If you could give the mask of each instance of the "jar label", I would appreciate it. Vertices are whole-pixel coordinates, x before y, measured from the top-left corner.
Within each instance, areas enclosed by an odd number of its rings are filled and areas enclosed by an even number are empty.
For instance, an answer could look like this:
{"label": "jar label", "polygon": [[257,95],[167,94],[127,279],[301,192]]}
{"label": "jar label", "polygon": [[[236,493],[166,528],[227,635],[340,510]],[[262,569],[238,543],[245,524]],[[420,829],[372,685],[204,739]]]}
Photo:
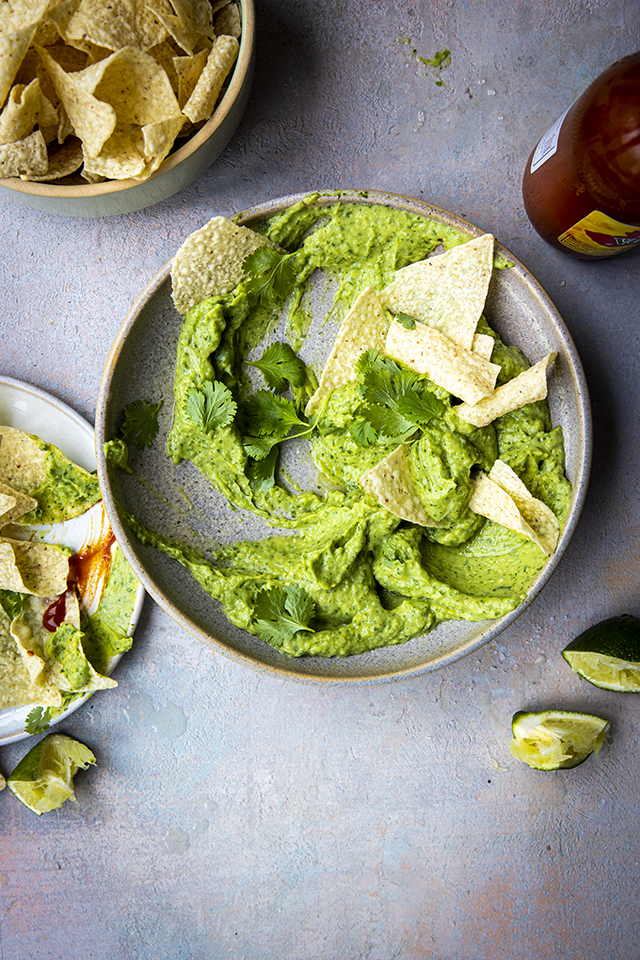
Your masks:
{"label": "jar label", "polygon": [[531,172],[532,174],[552,156],[556,153],[557,149],[560,130],[564,120],[571,107],[569,107],[538,142],[531,161]]}
{"label": "jar label", "polygon": [[616,254],[627,248],[640,243],[640,226],[625,224],[615,220],[600,211],[593,211],[558,237],[559,242],[570,249],[580,253],[601,256],[608,256]]}

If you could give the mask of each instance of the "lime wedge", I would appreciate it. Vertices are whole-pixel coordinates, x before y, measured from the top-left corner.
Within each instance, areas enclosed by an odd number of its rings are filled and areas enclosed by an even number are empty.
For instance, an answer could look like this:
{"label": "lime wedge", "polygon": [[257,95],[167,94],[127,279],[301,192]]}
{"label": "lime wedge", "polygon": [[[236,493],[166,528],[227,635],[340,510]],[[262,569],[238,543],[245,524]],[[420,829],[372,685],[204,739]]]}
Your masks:
{"label": "lime wedge", "polygon": [[536,713],[520,711],[515,714],[512,720],[512,730],[513,738],[510,744],[510,751],[515,758],[538,770],[552,770],[575,767],[585,761],[592,752],[596,757],[610,729],[609,721],[589,714],[560,710],[548,710]]}
{"label": "lime wedge", "polygon": [[599,688],[621,692],[640,693],[640,620],[633,616],[624,614],[603,621],[593,626],[581,634],[561,652],[573,671]]}
{"label": "lime wedge", "polygon": [[88,765],[96,762],[93,753],[83,744],[65,735],[59,734],[50,734],[37,743],[19,763],[13,772],[7,779],[7,786],[21,802],[37,815],[58,808],[68,799],[75,799],[73,787],[73,778],[79,768],[86,769]]}

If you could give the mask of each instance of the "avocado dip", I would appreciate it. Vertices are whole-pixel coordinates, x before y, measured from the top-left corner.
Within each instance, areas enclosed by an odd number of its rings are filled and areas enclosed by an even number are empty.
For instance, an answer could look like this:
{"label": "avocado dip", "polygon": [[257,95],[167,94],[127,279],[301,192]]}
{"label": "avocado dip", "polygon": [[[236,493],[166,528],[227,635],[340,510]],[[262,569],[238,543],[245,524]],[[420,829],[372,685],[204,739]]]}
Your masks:
{"label": "avocado dip", "polygon": [[[173,264],[174,299],[185,314],[177,348],[173,417],[166,453],[176,464],[189,459],[234,509],[250,512],[264,523],[265,537],[205,549],[178,543],[121,509],[124,521],[142,543],[151,544],[187,568],[205,592],[220,603],[231,623],[273,645],[285,656],[344,657],[418,638],[446,620],[479,621],[500,618],[520,605],[548,557],[537,542],[469,508],[478,474],[488,475],[498,460],[562,529],[571,503],[571,485],[565,476],[562,428],[553,427],[546,398],[510,409],[483,426],[476,426],[456,414],[462,397],[385,355],[384,347],[359,345],[367,330],[355,320],[353,343],[344,342],[350,372],[321,396],[316,374],[326,358],[307,350],[310,331],[345,317],[367,290],[380,297],[382,325],[424,326],[386,303],[381,293],[408,267],[425,260],[438,248],[453,251],[470,238],[443,224],[403,210],[362,202],[319,205],[313,196],[260,223],[247,250],[243,234],[236,251],[244,270],[202,300],[203,285],[197,281],[189,298],[189,277],[204,273],[197,252],[205,242],[183,245]],[[400,517],[361,485],[361,479],[396,452],[404,457],[413,499],[427,523]],[[474,325],[488,349],[497,397],[500,388],[531,367],[517,346],[503,344],[482,313]],[[319,482],[301,487],[281,464],[286,447],[294,450],[294,460],[311,462]],[[331,303],[327,316],[314,312],[310,280],[317,270],[326,280]],[[106,445],[110,466],[128,469],[126,443],[115,438]],[[285,334],[272,354],[276,324],[283,318]],[[491,263],[500,268],[508,265],[491,254]],[[395,482],[381,473],[377,486]],[[233,259],[235,240],[229,241],[228,258]],[[464,359],[470,350],[455,346]]]}

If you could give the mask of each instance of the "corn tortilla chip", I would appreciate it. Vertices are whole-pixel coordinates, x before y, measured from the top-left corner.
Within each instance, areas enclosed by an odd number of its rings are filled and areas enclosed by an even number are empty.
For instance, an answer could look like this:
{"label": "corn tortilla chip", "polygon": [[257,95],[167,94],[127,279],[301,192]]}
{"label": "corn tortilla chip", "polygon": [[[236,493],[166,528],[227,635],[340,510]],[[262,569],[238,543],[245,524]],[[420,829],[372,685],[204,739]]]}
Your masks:
{"label": "corn tortilla chip", "polygon": [[144,52],[166,38],[167,32],[155,15],[142,0],[110,0],[109,4],[101,0],[82,0],[77,12],[71,18],[66,29],[66,40],[73,44],[88,41],[97,46],[116,51],[126,47],[134,47]]}
{"label": "corn tortilla chip", "polygon": [[135,177],[143,174],[145,170],[145,161],[143,155],[137,148],[131,137],[131,129],[129,124],[116,124],[114,131],[96,156],[84,155],[84,173],[95,175],[116,180]]}
{"label": "corn tortilla chip", "polygon": [[243,278],[242,264],[245,258],[260,246],[276,246],[266,238],[245,227],[236,225],[224,217],[214,217],[204,227],[188,236],[173,258],[171,273],[172,281],[172,294],[176,308],[182,314],[207,297],[227,293],[234,289]]}
{"label": "corn tortilla chip", "polygon": [[36,130],[32,134],[17,142],[0,145],[0,177],[27,177],[31,175],[40,175],[46,172],[48,165],[46,144],[40,131]]}
{"label": "corn tortilla chip", "polygon": [[407,445],[401,445],[378,464],[360,477],[360,484],[364,490],[391,513],[407,521],[424,526],[441,526],[438,522],[428,516],[415,490],[411,475],[407,453]]}
{"label": "corn tortilla chip", "polygon": [[463,403],[455,408],[455,412],[461,419],[478,427],[486,426],[498,417],[506,413],[519,408],[528,403],[545,399],[547,395],[547,378],[546,371],[557,356],[557,352],[551,352],[539,362],[498,388],[489,396],[480,400]]}
{"label": "corn tortilla chip", "polygon": [[552,554],[555,550],[558,542],[560,529],[558,519],[555,514],[545,503],[534,497],[520,478],[510,466],[499,458],[494,464],[489,474],[489,479],[498,484],[512,499],[518,508],[523,518],[536,533],[544,545],[545,552]]}
{"label": "corn tortilla chip", "polygon": [[472,343],[472,351],[490,362],[495,342],[493,338],[487,334],[475,334]]}
{"label": "corn tortilla chip", "polygon": [[422,323],[416,323],[414,329],[409,329],[394,320],[387,334],[385,350],[387,354],[417,372],[426,376],[433,382],[447,390],[454,396],[472,403],[492,394],[501,367],[460,346],[438,331]]}
{"label": "corn tortilla chip", "polygon": [[79,170],[83,163],[83,155],[81,142],[76,137],[60,144],[49,147],[47,172],[41,176],[31,175],[29,179],[33,181],[56,180],[70,175]]}
{"label": "corn tortilla chip", "polygon": [[221,89],[237,58],[239,50],[239,44],[235,37],[220,36],[216,40],[209,55],[206,65],[189,99],[183,108],[183,113],[194,123],[209,119],[212,114]]}
{"label": "corn tortilla chip", "polygon": [[[47,70],[70,123],[78,136],[83,142],[84,154],[93,157],[100,153],[103,146],[115,130],[117,119],[115,110],[111,105],[96,98],[90,90],[86,88],[86,82],[83,77],[84,70],[67,73],[48,52],[51,48],[37,47],[38,52]],[[95,66],[84,69],[93,70]]]}
{"label": "corn tortilla chip", "polygon": [[58,547],[34,541],[20,541],[2,537],[0,541],[0,588],[16,592],[41,596],[55,596],[65,592],[69,568],[68,558]]}
{"label": "corn tortilla chip", "polygon": [[206,64],[211,47],[207,46],[201,51],[193,56],[177,57],[172,57],[172,67],[176,76],[178,101],[182,108],[191,95]]}
{"label": "corn tortilla chip", "polygon": [[35,0],[31,2],[1,3],[0,5],[0,106],[3,105],[22,62],[35,35],[39,24],[48,4],[48,0]]}
{"label": "corn tortilla chip", "polygon": [[477,325],[483,309],[493,268],[493,235],[485,234],[479,238],[463,243],[440,255],[431,257],[398,270],[393,281],[380,294],[380,301],[383,306],[395,313],[403,312],[439,331],[461,346],[470,350]]}
{"label": "corn tortilla chip", "polygon": [[0,528],[14,522],[22,516],[34,509],[37,505],[37,501],[23,492],[15,489],[0,480]]}
{"label": "corn tortilla chip", "polygon": [[165,70],[149,55],[130,46],[113,53],[110,57],[86,68],[77,75],[77,84],[100,101],[108,102],[115,111],[118,124],[126,123],[142,125],[181,116],[179,106]]}
{"label": "corn tortilla chip", "polygon": [[179,21],[184,30],[195,33],[200,33],[213,39],[212,8],[210,0],[170,0]]}
{"label": "corn tortilla chip", "polygon": [[522,535],[532,541],[547,555],[552,552],[524,518],[511,496],[497,483],[492,480],[484,472],[480,471],[474,478],[472,494],[469,503],[469,509],[474,512],[513,531]]}
{"label": "corn tortilla chip", "polygon": [[323,368],[318,388],[308,402],[305,411],[307,416],[337,387],[355,378],[355,367],[360,357],[370,348],[383,353],[389,325],[375,292],[370,286],[362,292],[344,318],[332,349]]}
{"label": "corn tortilla chip", "polygon": [[39,80],[35,78],[28,86],[17,84],[12,87],[0,117],[0,144],[14,143],[28,136],[33,130],[37,122],[40,108],[41,93]]}
{"label": "corn tortilla chip", "polygon": [[215,19],[214,28],[217,35],[224,35],[233,36],[239,39],[241,35],[241,22],[239,10],[235,3],[228,3],[218,14]]}

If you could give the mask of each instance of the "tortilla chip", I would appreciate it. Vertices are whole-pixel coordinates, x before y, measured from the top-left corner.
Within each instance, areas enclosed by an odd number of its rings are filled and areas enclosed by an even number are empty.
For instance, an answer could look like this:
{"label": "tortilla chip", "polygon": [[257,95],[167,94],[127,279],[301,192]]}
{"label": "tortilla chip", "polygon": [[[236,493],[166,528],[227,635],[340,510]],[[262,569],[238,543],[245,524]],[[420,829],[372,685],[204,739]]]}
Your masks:
{"label": "tortilla chip", "polygon": [[510,466],[499,458],[494,464],[489,474],[489,479],[498,484],[513,500],[524,519],[534,531],[544,545],[545,552],[552,554],[556,549],[559,537],[560,528],[558,519],[555,514],[545,503],[534,497],[520,478]]}
{"label": "tortilla chip", "polygon": [[29,495],[44,484],[47,475],[46,466],[47,453],[41,444],[34,438],[28,434],[15,428],[0,425],[0,478],[13,489]]}
{"label": "tortilla chip", "polygon": [[390,512],[404,520],[424,526],[437,527],[442,525],[427,515],[420,499],[416,493],[411,475],[407,453],[408,445],[401,445],[378,464],[360,477],[360,484],[366,492]]}
{"label": "tortilla chip", "polygon": [[551,352],[539,362],[498,388],[489,396],[480,400],[463,403],[455,408],[455,412],[461,419],[478,427],[486,426],[498,417],[523,406],[528,403],[545,399],[547,395],[547,378],[546,371],[557,356],[557,352]]}
{"label": "tortilla chip", "polygon": [[194,56],[172,57],[172,66],[177,79],[178,102],[182,108],[189,99],[194,90],[206,64],[211,48],[208,46]]}
{"label": "tortilla chip", "polygon": [[173,299],[177,310],[183,314],[207,297],[227,293],[234,289],[243,278],[242,262],[252,252],[262,246],[276,247],[266,238],[245,227],[236,225],[224,217],[214,217],[205,226],[191,234],[184,242],[174,256],[171,271]]}
{"label": "tortilla chip", "polygon": [[495,343],[494,338],[487,334],[475,334],[472,343],[471,351],[489,361],[490,361]]}
{"label": "tortilla chip", "polygon": [[28,86],[21,84],[14,85],[0,116],[0,144],[14,143],[28,136],[33,130],[37,120],[40,103],[40,86],[39,81],[36,77]]}
{"label": "tortilla chip", "polygon": [[346,315],[341,325],[333,347],[327,359],[320,378],[319,386],[308,402],[305,411],[307,416],[336,388],[355,378],[355,368],[360,357],[370,348],[383,353],[389,325],[374,289],[369,287],[362,292]]}
{"label": "tortilla chip", "polygon": [[48,165],[46,144],[41,131],[37,130],[25,138],[16,142],[0,145],[0,177],[28,177],[32,175],[39,175],[46,172]]}
{"label": "tortilla chip", "polygon": [[239,50],[239,44],[235,37],[220,36],[216,40],[209,55],[206,65],[189,99],[183,108],[183,113],[194,123],[209,119],[212,114],[221,89],[237,58]]}
{"label": "tortilla chip", "polygon": [[422,323],[416,323],[414,329],[409,329],[394,320],[388,331],[385,348],[387,355],[401,362],[416,372],[427,376],[431,381],[447,390],[454,396],[473,403],[493,393],[496,380],[501,367],[460,346],[438,331]]}
{"label": "tortilla chip", "polygon": [[77,80],[84,90],[110,105],[115,111],[118,123],[126,123],[142,125],[180,116],[180,109],[174,93],[165,71],[150,55],[130,46],[119,50],[106,59],[90,66],[77,75]]}
{"label": "tortilla chip", "polygon": [[[115,109],[111,105],[96,98],[87,86],[84,70],[69,73],[64,70],[50,54],[45,48],[37,47],[38,52],[45,66],[68,118],[78,137],[82,140],[85,154],[92,157],[100,153],[103,146],[115,130],[117,119]],[[95,70],[98,64],[84,69]]]}
{"label": "tortilla chip", "polygon": [[14,522],[18,519],[32,510],[37,506],[37,501],[21,491],[15,489],[0,480],[0,528]]}
{"label": "tortilla chip", "polygon": [[213,39],[212,6],[210,0],[170,0],[182,27],[187,31],[203,34]]}
{"label": "tortilla chip", "polygon": [[168,154],[185,120],[181,114],[167,119],[144,125],[141,129],[143,154],[146,162],[144,176],[148,175],[156,170]]}
{"label": "tortilla chip", "polygon": [[396,313],[403,312],[437,330],[459,345],[470,350],[478,321],[483,311],[493,267],[493,235],[486,234],[481,237],[456,246],[444,254],[431,257],[398,270],[393,281],[380,294],[381,305]]}
{"label": "tortilla chip", "polygon": [[2,537],[0,541],[0,589],[40,596],[55,596],[65,592],[69,568],[68,556],[55,546],[35,541],[20,541]]}
{"label": "tortilla chip", "polygon": [[239,39],[241,35],[241,22],[239,10],[235,3],[228,3],[215,18],[214,27],[216,35],[224,35],[233,36]]}
{"label": "tortilla chip", "polygon": [[3,105],[22,62],[35,35],[39,24],[45,13],[49,0],[15,0],[15,2],[0,4],[0,106]]}
{"label": "tortilla chip", "polygon": [[551,552],[546,544],[538,535],[524,518],[511,496],[497,483],[480,470],[473,480],[473,489],[468,508],[473,512],[482,516],[528,538],[534,543],[547,555]]}
{"label": "tortilla chip", "polygon": [[166,37],[166,29],[162,26],[153,12],[139,0],[112,0],[108,4],[102,0],[82,0],[78,10],[71,19],[66,30],[66,40],[73,44],[89,41],[95,45],[115,52],[126,47],[133,47],[143,52],[160,42]]}
{"label": "tortilla chip", "polygon": [[143,174],[145,170],[145,161],[132,139],[130,124],[116,124],[114,131],[96,156],[84,155],[84,173],[95,175],[116,180],[132,178]]}
{"label": "tortilla chip", "polygon": [[48,167],[46,174],[40,176],[30,175],[29,180],[34,181],[53,181],[70,175],[79,170],[83,163],[83,155],[81,141],[75,138],[49,148]]}
{"label": "tortilla chip", "polygon": [[147,0],[148,7],[175,43],[190,56],[196,53],[202,38],[202,33],[185,28],[179,17],[175,15],[173,8],[167,0]]}

